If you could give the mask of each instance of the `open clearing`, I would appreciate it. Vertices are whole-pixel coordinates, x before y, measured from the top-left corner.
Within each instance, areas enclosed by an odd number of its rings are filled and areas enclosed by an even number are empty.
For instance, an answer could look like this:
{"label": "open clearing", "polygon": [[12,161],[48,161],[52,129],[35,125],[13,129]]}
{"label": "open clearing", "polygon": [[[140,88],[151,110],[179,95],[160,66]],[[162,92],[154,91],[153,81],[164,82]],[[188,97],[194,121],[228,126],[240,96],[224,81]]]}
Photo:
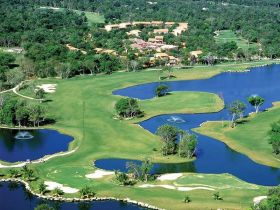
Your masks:
{"label": "open clearing", "polygon": [[[239,37],[231,30],[220,30],[215,32],[216,35],[214,37],[217,43],[220,44],[233,41],[236,42],[238,47],[243,49],[244,50],[248,50],[248,40],[245,39],[241,37]],[[257,43],[249,43],[249,48],[256,48],[258,49],[259,47]]]}

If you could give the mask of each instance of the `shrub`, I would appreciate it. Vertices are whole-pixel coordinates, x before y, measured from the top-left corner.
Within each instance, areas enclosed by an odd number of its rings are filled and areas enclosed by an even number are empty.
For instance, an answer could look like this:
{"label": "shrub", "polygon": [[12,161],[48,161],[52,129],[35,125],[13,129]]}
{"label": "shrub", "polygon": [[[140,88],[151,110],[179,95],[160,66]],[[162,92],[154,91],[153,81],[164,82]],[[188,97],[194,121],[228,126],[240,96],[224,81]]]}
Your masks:
{"label": "shrub", "polygon": [[128,98],[121,98],[115,105],[115,109],[119,117],[128,118],[139,117],[143,114],[140,108],[136,99]]}

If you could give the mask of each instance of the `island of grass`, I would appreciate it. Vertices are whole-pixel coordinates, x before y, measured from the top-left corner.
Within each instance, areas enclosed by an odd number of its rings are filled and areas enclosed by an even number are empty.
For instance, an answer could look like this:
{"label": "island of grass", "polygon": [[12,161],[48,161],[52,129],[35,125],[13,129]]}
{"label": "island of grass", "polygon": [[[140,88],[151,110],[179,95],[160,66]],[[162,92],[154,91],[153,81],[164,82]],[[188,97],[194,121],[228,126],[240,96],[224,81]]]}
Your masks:
{"label": "island of grass", "polygon": [[[56,124],[47,126],[73,136],[75,140],[69,145],[69,150],[78,149],[73,153],[52,159],[40,164],[30,164],[30,168],[34,170],[40,179],[30,182],[31,188],[37,192],[40,182],[48,180],[74,188],[80,189],[87,185],[92,186],[98,197],[107,196],[113,196],[119,198],[129,198],[163,208],[182,209],[189,207],[194,209],[209,208],[221,208],[244,209],[250,206],[254,197],[266,194],[267,187],[252,187],[245,183],[239,186],[239,191],[235,187],[223,189],[212,180],[216,175],[205,175],[205,180],[201,183],[198,176],[191,176],[188,182],[188,174],[184,174],[184,178],[180,179],[175,183],[165,183],[184,186],[194,186],[190,183],[197,183],[201,186],[209,185],[221,194],[224,199],[218,202],[213,199],[213,191],[200,189],[188,192],[157,187],[149,188],[142,188],[138,185],[131,187],[120,186],[113,181],[114,174],[98,179],[85,178],[87,174],[93,173],[96,169],[93,165],[93,161],[103,158],[143,159],[149,157],[155,162],[180,162],[188,160],[174,156],[167,158],[162,156],[159,151],[152,150],[160,147],[161,143],[158,137],[134,124],[134,120],[117,120],[113,118],[114,114],[113,108],[115,103],[121,97],[112,95],[112,91],[124,87],[158,80],[158,73],[154,71],[143,72],[115,73],[111,75],[100,75],[96,77],[83,76],[65,80],[55,79],[37,80],[36,83],[41,84],[52,83],[57,85],[56,93],[47,95],[50,117],[57,120]],[[217,111],[223,107],[223,103],[216,95],[208,93],[178,92],[165,97],[146,100],[139,102],[148,118],[158,114],[171,113],[168,107],[174,112],[181,112],[192,113]],[[174,76],[179,80],[208,78],[225,71],[234,70],[242,70],[260,64],[268,64],[268,62],[237,65],[199,68],[195,67],[189,70],[174,70]],[[227,179],[228,175],[222,174],[217,178],[227,185],[232,186],[239,182],[236,178]],[[192,199],[191,205],[181,202],[186,194],[190,195]],[[8,177],[9,169],[0,169],[4,177]],[[179,100],[179,104],[173,104],[168,100],[172,98]],[[78,193],[63,195],[67,197],[79,197]],[[155,110],[156,102],[162,105]],[[148,184],[160,184],[156,181]]]}

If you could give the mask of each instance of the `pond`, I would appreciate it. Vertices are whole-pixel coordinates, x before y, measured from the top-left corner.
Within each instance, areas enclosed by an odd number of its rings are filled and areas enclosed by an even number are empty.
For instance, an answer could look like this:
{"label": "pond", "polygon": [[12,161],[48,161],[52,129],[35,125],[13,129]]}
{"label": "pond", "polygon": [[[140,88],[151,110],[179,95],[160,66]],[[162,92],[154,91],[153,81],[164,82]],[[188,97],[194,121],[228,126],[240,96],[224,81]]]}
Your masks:
{"label": "pond", "polygon": [[[153,173],[187,172],[204,173],[229,173],[247,182],[262,185],[272,186],[280,184],[280,172],[279,168],[275,168],[256,163],[246,156],[231,149],[224,143],[212,138],[197,134],[198,138],[198,144],[197,159],[191,162],[176,164],[154,164]],[[228,72],[220,74],[209,79],[200,80],[180,81],[160,82],[167,85],[171,91],[199,91],[215,93],[219,95],[227,104],[237,99],[247,103],[246,115],[254,109],[246,102],[246,98],[252,95],[260,95],[266,100],[261,110],[267,109],[272,106],[272,102],[280,101],[280,65],[272,65],[267,66],[254,68],[250,72],[238,73],[232,73]],[[154,134],[158,127],[164,124],[170,124],[189,131],[194,128],[199,127],[201,123],[206,121],[225,120],[229,120],[230,116],[228,115],[227,110],[224,109],[216,113],[188,114],[181,114],[159,115],[138,124]],[[157,82],[134,86],[114,91],[114,95],[119,95],[142,99],[149,99],[154,97],[154,90],[160,84]],[[116,159],[102,159],[96,161],[95,165],[99,168],[110,170],[117,170],[126,171],[125,165],[128,160]]]}
{"label": "pond", "polygon": [[39,198],[26,191],[23,185],[12,182],[0,182],[0,209],[5,210],[18,210],[16,209],[25,210],[32,210],[40,204],[45,203],[53,207],[57,210],[96,210],[103,209],[126,210],[140,210],[144,208],[142,208],[135,205],[129,204],[123,202],[113,201],[100,201],[86,202],[72,203],[52,201],[47,201]]}
{"label": "pond", "polygon": [[73,137],[59,133],[58,131],[47,129],[26,130],[6,129],[0,129],[0,160],[8,162],[13,162],[31,160],[35,160],[43,157],[43,156],[52,154],[68,150],[69,143],[73,140]]}

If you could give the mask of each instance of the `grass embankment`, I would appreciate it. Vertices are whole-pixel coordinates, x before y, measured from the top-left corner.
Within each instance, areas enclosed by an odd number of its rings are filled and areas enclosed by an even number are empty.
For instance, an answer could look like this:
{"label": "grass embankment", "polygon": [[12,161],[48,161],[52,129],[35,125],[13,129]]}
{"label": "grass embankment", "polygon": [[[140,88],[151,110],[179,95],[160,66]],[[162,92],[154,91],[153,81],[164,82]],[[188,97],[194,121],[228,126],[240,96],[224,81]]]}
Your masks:
{"label": "grass embankment", "polygon": [[[93,185],[97,196],[115,196],[121,198],[128,197],[135,200],[149,203],[156,206],[169,209],[185,209],[189,207],[194,209],[209,208],[214,208],[241,209],[240,202],[244,206],[248,207],[254,196],[263,195],[265,191],[242,188],[238,191],[235,189],[223,189],[219,190],[225,199],[222,202],[212,200],[212,191],[201,190],[186,192],[158,188],[144,189],[136,187],[121,187],[114,183],[110,177],[96,180],[85,179],[85,175],[94,171],[92,164],[94,160],[102,158],[117,158],[140,159],[147,157],[151,157],[154,162],[178,162],[184,160],[177,157],[166,158],[161,156],[160,151],[154,151],[153,148],[160,148],[161,142],[156,136],[129,121],[121,121],[113,119],[113,109],[115,102],[121,97],[112,95],[112,91],[120,88],[138,84],[156,81],[158,80],[158,72],[154,71],[146,71],[148,72],[124,73],[115,73],[112,75],[102,75],[95,77],[86,76],[73,78],[68,80],[49,79],[45,82],[58,84],[56,93],[47,95],[50,117],[56,119],[56,124],[47,127],[52,128],[73,136],[76,140],[70,144],[70,149],[80,146],[77,151],[69,155],[52,159],[44,163],[31,166],[41,178],[36,182],[32,182],[32,187],[37,190],[38,184],[41,180],[48,180],[57,182],[72,187],[80,189],[86,185]],[[158,99],[162,105],[161,110],[153,111],[157,99],[146,101],[142,101],[143,108],[147,108],[146,112],[152,115],[170,110],[178,111],[179,112],[187,108],[189,112],[196,112],[217,110],[215,103],[211,102],[213,100],[213,95],[205,93],[193,93],[179,93]],[[174,71],[175,78],[180,80],[193,79],[202,79],[207,78],[228,70],[241,70],[257,64],[255,63],[226,67],[225,66],[217,67],[194,68],[187,70]],[[185,194],[190,195],[193,201],[190,205],[182,203]],[[168,100],[168,97],[185,98],[178,104],[172,103]],[[206,95],[209,100],[209,107],[205,108],[202,101],[206,100]],[[193,100],[188,106],[188,97],[192,98],[197,97],[197,101]],[[39,82],[44,84],[44,79]],[[0,169],[6,172],[7,169]],[[67,195],[70,196],[79,196],[77,195]],[[199,98],[198,94],[202,94]]]}
{"label": "grass embankment", "polygon": [[254,48],[258,49],[259,47],[257,43],[249,43],[249,46],[248,44],[248,40],[247,40],[242,37],[238,36],[231,30],[222,30],[215,32],[218,34],[215,37],[215,39],[218,44],[222,44],[228,42],[232,42],[230,41],[236,42],[237,46],[242,49],[244,50],[248,50],[248,48]]}
{"label": "grass embankment", "polygon": [[280,120],[280,104],[275,102],[275,106],[268,111],[250,115],[250,116],[242,121],[242,123],[238,124],[235,128],[231,128],[226,122],[226,126],[223,122],[207,122],[201,127],[194,130],[198,132],[215,138],[220,140],[224,142],[232,148],[240,152],[245,154],[255,161],[263,164],[268,165],[275,167],[280,167],[280,156],[277,156],[272,153],[272,146],[268,142],[268,132],[270,128],[271,123]]}

